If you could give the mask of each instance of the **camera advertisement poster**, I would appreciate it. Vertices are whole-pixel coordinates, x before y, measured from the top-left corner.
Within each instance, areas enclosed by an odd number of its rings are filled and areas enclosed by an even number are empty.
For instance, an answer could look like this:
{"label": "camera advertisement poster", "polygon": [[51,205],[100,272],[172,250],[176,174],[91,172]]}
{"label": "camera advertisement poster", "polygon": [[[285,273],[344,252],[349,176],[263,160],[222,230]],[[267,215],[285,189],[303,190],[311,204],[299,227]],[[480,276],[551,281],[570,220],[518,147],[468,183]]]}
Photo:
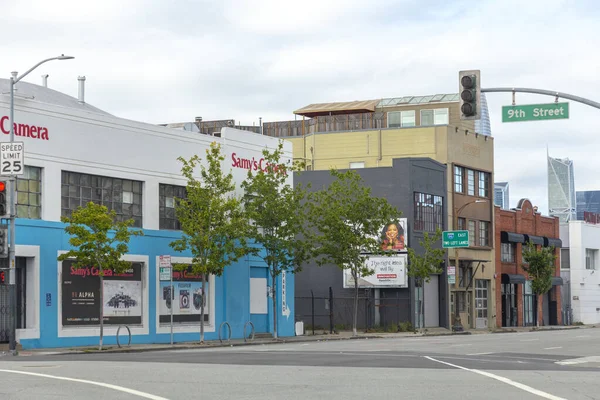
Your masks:
{"label": "camera advertisement poster", "polygon": [[[80,326],[99,325],[100,305],[100,271],[96,266],[76,268],[72,260],[65,260],[62,264],[62,279],[61,283],[62,293],[62,326]],[[121,324],[138,325],[142,323],[142,284],[141,279],[142,263],[132,263],[130,268],[119,274],[115,274],[111,271],[104,271],[103,288],[103,311],[105,324]]]}
{"label": "camera advertisement poster", "polygon": [[[366,263],[368,268],[375,273],[371,275],[362,277],[358,276],[358,288],[404,288],[408,287],[406,266],[407,268],[407,254],[399,254],[394,256],[377,256],[369,257]],[[354,280],[350,270],[343,270],[344,276],[344,288],[354,288]]]}
{"label": "camera advertisement poster", "polygon": [[[207,293],[202,292],[202,275],[194,275],[191,271],[191,267],[184,271],[173,270],[173,287],[168,280],[160,282],[159,303],[159,319],[160,323],[165,324],[170,323],[171,313],[171,307],[173,311],[173,322],[178,323],[199,322],[202,302],[204,302],[204,318],[207,323],[209,319],[209,312],[207,300]],[[209,284],[207,279],[205,286],[208,293]]]}

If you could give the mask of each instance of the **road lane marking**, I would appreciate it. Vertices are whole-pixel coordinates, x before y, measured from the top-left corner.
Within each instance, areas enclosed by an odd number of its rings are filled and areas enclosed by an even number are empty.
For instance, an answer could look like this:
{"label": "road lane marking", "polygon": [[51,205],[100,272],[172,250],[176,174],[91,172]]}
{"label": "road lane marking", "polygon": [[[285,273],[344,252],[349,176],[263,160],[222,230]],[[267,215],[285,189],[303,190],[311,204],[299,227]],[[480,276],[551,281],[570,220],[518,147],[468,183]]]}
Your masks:
{"label": "road lane marking", "polygon": [[587,335],[582,335],[578,336],[575,336],[575,338],[588,338],[591,336]]}
{"label": "road lane marking", "polygon": [[560,349],[562,349],[562,346],[557,346],[559,347],[552,347],[544,348],[544,350]]}
{"label": "road lane marking", "polygon": [[528,392],[546,399],[553,400],[565,400],[567,399],[556,396],[531,387],[498,375],[483,371],[475,369],[471,369],[457,365],[435,359],[426,355],[424,358],[459,369],[478,374],[494,379],[512,386],[522,390]]}
{"label": "road lane marking", "polygon": [[82,383],[103,387],[111,389],[144,398],[152,400],[170,400],[166,398],[135,390],[111,384],[80,379],[57,376],[38,373],[29,372],[25,371],[11,370],[0,369],[0,372],[27,375],[38,377]]}
{"label": "road lane marking", "polygon": [[599,363],[600,361],[600,356],[587,356],[589,357],[584,357],[557,361],[556,364],[563,365],[572,365],[588,363]]}
{"label": "road lane marking", "polygon": [[535,341],[539,341],[539,338],[535,338],[537,339],[528,339],[520,340],[520,342],[528,342]]}
{"label": "road lane marking", "polygon": [[494,354],[494,352],[493,352],[483,352],[479,353],[475,353],[467,354],[467,356],[485,355]]}

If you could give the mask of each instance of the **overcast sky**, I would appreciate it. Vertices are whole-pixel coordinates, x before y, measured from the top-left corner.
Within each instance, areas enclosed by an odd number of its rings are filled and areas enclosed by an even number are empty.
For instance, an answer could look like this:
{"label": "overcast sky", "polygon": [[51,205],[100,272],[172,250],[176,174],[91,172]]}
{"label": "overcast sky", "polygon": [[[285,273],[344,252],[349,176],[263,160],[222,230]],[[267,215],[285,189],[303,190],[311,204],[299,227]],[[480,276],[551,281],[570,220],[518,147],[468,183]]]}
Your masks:
{"label": "overcast sky", "polygon": [[[2,0],[0,75],[8,78],[13,70],[23,72],[40,60],[62,53],[75,56],[75,60],[46,63],[25,79],[41,85],[41,74],[49,74],[49,87],[77,97],[77,75],[86,75],[86,101],[116,116],[152,123],[192,121],[198,115],[208,120],[230,118],[245,124],[258,123],[258,116],[267,121],[293,119],[292,111],[311,103],[458,92],[458,70],[481,69],[483,87],[531,87],[560,91],[600,101],[600,26],[600,6],[597,0],[309,0],[300,1],[264,0],[241,1],[227,0],[106,0],[91,2],[61,0]],[[569,158],[575,161],[576,190],[599,189],[600,158],[597,154],[600,110],[571,102],[570,120],[503,124],[500,107],[511,103],[511,94],[488,94],[495,148],[495,181],[510,181],[511,208],[524,196],[547,213],[547,182],[546,145],[552,156]],[[517,94],[517,104],[553,102],[552,97]]]}

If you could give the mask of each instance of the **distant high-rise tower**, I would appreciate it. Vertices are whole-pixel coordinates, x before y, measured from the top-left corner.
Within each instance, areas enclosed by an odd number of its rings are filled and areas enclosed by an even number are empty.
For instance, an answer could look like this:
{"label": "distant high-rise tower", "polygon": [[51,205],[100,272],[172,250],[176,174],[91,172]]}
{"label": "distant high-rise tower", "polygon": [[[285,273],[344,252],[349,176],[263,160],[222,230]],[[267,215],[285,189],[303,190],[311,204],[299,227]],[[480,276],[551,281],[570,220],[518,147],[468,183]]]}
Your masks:
{"label": "distant high-rise tower", "polygon": [[547,155],[548,165],[548,207],[550,215],[559,217],[561,222],[566,222],[572,220],[576,220],[576,198],[574,180],[573,160],[554,158]]}
{"label": "distant high-rise tower", "polygon": [[489,111],[486,98],[485,93],[481,93],[481,118],[475,121],[475,131],[480,134],[485,135],[492,136],[491,129],[491,124],[490,120]]}
{"label": "distant high-rise tower", "polygon": [[494,204],[504,209],[510,209],[509,196],[509,186],[508,182],[494,182]]}

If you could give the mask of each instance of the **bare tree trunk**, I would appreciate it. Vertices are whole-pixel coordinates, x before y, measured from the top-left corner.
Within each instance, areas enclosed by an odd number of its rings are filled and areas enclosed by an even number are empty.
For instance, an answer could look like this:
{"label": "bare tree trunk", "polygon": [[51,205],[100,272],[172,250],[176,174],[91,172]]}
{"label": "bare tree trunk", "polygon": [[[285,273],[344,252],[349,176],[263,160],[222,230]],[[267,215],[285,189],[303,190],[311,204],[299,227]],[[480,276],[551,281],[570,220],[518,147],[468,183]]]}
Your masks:
{"label": "bare tree trunk", "polygon": [[99,348],[100,352],[102,350],[103,346],[103,303],[104,299],[103,292],[103,271],[104,270],[100,269],[100,311],[99,316],[100,327]]}
{"label": "bare tree trunk", "polygon": [[352,324],[353,330],[353,336],[357,336],[357,327],[358,299],[358,280],[357,276],[358,274],[353,273],[354,277],[354,287],[355,291],[354,296],[354,305],[353,320]]}
{"label": "bare tree trunk", "polygon": [[202,293],[200,309],[201,312],[200,317],[200,343],[204,343],[204,307],[206,295],[205,289],[206,283],[206,274],[203,274],[202,279],[202,283],[201,287]]}
{"label": "bare tree trunk", "polygon": [[536,327],[539,328],[540,326],[540,316],[543,316],[543,312],[542,295],[538,293],[537,297],[536,316]]}
{"label": "bare tree trunk", "polygon": [[273,268],[272,284],[273,288],[272,292],[273,294],[273,329],[273,337],[274,339],[278,339],[277,323],[277,316],[278,318],[277,311],[277,270],[275,266]]}

